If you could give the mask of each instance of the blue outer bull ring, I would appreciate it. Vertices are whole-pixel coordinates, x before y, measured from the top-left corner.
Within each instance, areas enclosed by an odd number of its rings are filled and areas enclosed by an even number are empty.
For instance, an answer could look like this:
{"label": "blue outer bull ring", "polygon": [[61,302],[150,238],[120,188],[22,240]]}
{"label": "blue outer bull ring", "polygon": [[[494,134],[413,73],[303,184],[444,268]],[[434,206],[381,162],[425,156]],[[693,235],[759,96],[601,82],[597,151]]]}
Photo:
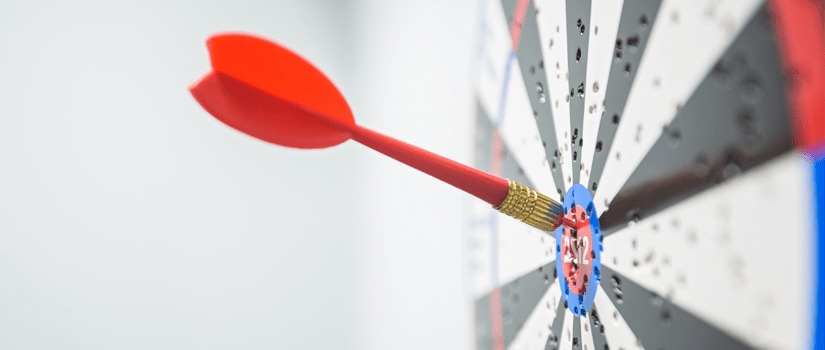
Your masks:
{"label": "blue outer bull ring", "polygon": [[598,214],[589,190],[580,184],[575,184],[565,193],[563,205],[565,216],[573,207],[578,206],[584,207],[590,221],[591,234],[593,242],[591,249],[593,255],[589,280],[584,295],[577,295],[572,293],[564,275],[561,244],[565,228],[561,226],[555,230],[556,244],[556,269],[558,281],[562,292],[562,297],[567,309],[577,316],[584,316],[592,307],[601,278],[601,253],[603,249],[603,238],[601,234],[598,218]]}

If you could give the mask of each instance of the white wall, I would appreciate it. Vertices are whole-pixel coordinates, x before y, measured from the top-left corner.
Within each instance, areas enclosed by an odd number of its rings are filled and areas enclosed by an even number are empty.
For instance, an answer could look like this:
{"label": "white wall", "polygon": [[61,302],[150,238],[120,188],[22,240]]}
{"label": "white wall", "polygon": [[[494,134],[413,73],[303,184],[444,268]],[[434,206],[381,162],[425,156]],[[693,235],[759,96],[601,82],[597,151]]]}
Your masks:
{"label": "white wall", "polygon": [[229,30],[251,32],[280,41],[316,63],[341,87],[360,123],[464,162],[470,159],[472,130],[470,90],[471,50],[474,40],[475,1],[194,1],[43,1],[1,0],[0,5],[0,349],[372,349],[467,348],[471,323],[464,282],[465,195],[354,143],[322,151],[298,151],[265,144],[227,128],[204,113],[188,94],[186,86],[209,69],[204,41],[212,33]]}
{"label": "white wall", "polygon": [[228,30],[248,31],[280,40],[318,64],[346,91],[354,89],[347,2],[251,1],[44,1],[4,0],[0,2],[0,349],[281,349],[360,348],[363,330],[358,303],[362,230],[350,201],[362,192],[359,180],[365,154],[352,143],[321,152],[303,152],[267,145],[226,127],[204,113],[187,92],[187,85],[209,68],[204,41],[211,33]]}
{"label": "white wall", "polygon": [[[472,199],[462,192],[391,160],[377,157],[366,163],[366,184],[371,190],[365,193],[367,234],[365,264],[367,280],[368,341],[371,349],[464,349],[470,346],[471,319],[465,275],[468,260],[465,253],[467,213],[463,210]],[[364,44],[357,61],[365,87],[352,100],[353,108],[363,124],[448,157],[467,163],[471,159],[473,128],[471,89],[472,49],[476,43],[476,0],[446,1],[376,1],[356,12],[357,32]]]}

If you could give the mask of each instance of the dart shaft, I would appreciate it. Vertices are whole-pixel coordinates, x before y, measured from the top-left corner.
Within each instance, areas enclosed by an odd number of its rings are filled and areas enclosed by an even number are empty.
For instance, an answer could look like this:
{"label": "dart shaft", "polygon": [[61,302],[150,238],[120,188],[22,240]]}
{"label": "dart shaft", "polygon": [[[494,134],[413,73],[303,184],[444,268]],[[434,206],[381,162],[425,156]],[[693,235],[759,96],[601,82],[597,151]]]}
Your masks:
{"label": "dart shaft", "polygon": [[475,196],[489,203],[501,212],[517,219],[543,231],[551,231],[563,223],[563,208],[559,203],[540,193],[514,181],[498,177],[441,156],[393,138],[357,125],[350,126],[338,125],[349,128],[352,135],[352,139],[360,143]]}
{"label": "dart shaft", "polygon": [[503,202],[509,191],[509,185],[507,180],[501,178],[473,168],[409,144],[355,124],[351,129],[352,139],[362,144],[423,172],[428,174],[496,206]]}
{"label": "dart shaft", "polygon": [[210,38],[208,44],[214,70],[190,87],[193,96],[211,114],[228,125],[259,139],[284,146],[299,148],[326,148],[351,139],[484,200],[502,212],[540,229],[550,231],[562,223],[561,206],[546,196],[515,182],[486,173],[385,135],[357,125],[344,98],[324,74],[305,60],[282,46],[256,37],[238,34],[228,34]]}

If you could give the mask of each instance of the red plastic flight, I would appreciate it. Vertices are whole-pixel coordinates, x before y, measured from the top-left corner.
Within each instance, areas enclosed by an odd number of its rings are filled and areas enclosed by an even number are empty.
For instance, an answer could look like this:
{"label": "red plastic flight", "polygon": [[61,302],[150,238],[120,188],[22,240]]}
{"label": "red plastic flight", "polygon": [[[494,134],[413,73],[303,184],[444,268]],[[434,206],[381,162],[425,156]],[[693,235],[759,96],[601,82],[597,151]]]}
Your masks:
{"label": "red plastic flight", "polygon": [[496,206],[503,202],[508,193],[509,185],[507,180],[464,165],[422,149],[357,125],[345,98],[325,75],[306,60],[280,45],[257,37],[240,34],[225,34],[212,37],[207,42],[213,70],[190,87],[192,95],[209,113],[224,123],[240,131],[265,141],[284,146],[298,148],[323,148],[333,146],[351,139],[426,173]]}

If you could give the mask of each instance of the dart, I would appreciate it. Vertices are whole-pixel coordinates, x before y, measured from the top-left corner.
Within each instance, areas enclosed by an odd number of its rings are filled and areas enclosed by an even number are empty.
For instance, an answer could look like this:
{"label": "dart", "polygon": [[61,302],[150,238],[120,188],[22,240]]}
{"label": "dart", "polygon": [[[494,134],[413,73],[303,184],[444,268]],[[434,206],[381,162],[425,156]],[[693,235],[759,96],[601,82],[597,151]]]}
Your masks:
{"label": "dart", "polygon": [[242,34],[224,34],[214,36],[206,41],[213,69],[190,87],[191,94],[205,110],[220,121],[242,132],[267,142],[291,148],[314,149],[330,147],[351,139],[451,185],[485,201],[501,212],[544,231],[553,231],[561,224],[575,228],[577,223],[564,217],[562,205],[547,196],[514,181],[498,177],[462,164],[356,124],[350,108],[341,93],[325,75],[305,59],[276,43],[256,37]]}

